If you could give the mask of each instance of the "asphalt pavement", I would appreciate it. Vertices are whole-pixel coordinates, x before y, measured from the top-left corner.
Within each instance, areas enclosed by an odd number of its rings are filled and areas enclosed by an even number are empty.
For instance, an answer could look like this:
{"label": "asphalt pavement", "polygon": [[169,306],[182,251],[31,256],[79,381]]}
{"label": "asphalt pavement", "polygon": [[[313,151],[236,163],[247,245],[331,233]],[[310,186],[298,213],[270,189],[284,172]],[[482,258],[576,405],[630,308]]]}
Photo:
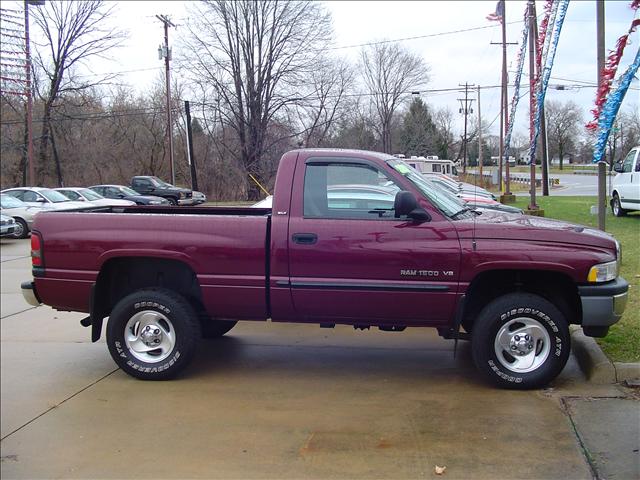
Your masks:
{"label": "asphalt pavement", "polygon": [[404,332],[357,331],[345,326],[328,330],[309,325],[241,322],[225,338],[203,342],[191,366],[178,380],[146,383],[129,377],[114,366],[103,340],[91,344],[89,330],[78,324],[84,314],[55,311],[45,306],[31,308],[20,296],[19,283],[30,278],[29,240],[1,240],[0,474],[2,478],[215,478],[244,479],[435,478],[435,466],[446,467],[442,478],[516,479],[521,478],[639,478],[638,458],[640,403],[635,391],[618,385],[598,385],[587,382],[573,356],[560,376],[545,390],[523,392],[499,390],[483,383],[475,371],[468,343],[461,343],[454,358],[453,342],[440,339],[431,329],[408,329]]}

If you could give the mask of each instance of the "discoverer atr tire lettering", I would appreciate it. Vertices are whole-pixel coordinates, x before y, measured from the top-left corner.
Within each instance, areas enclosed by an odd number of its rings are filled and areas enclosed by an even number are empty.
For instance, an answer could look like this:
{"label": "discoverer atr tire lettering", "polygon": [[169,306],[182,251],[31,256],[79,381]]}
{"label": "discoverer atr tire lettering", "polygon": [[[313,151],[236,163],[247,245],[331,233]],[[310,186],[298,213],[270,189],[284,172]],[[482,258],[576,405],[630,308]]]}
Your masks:
{"label": "discoverer atr tire lettering", "polygon": [[502,387],[517,389],[529,389],[543,387],[556,377],[564,367],[568,359],[570,350],[570,336],[567,322],[564,316],[557,307],[547,300],[537,295],[526,293],[511,293],[498,298],[489,303],[480,313],[474,325],[472,340],[472,351],[474,362],[481,373],[492,382]]}
{"label": "discoverer atr tire lettering", "polygon": [[138,291],[129,295],[118,302],[111,314],[107,326],[107,344],[112,357],[119,367],[131,376],[146,380],[163,380],[173,377],[188,365],[195,352],[201,333],[198,317],[193,308],[183,297],[169,290],[152,288]]}

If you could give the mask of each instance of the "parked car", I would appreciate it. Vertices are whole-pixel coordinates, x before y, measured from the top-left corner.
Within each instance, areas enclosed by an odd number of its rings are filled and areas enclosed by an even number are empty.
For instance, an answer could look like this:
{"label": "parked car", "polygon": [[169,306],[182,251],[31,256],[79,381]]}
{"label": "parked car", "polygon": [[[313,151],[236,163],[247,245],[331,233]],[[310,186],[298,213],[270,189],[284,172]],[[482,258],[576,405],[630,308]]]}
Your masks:
{"label": "parked car", "polygon": [[10,216],[14,219],[16,223],[13,236],[17,238],[25,238],[29,235],[33,222],[36,213],[43,210],[41,207],[31,207],[16,198],[6,194],[0,194],[0,206],[3,214]]}
{"label": "parked car", "polygon": [[193,200],[193,204],[196,205],[204,203],[208,200],[205,194],[199,191],[193,191],[193,195],[192,196]]}
{"label": "parked car", "polygon": [[131,206],[136,204],[135,202],[128,200],[107,198],[88,188],[76,187],[62,187],[54,189],[60,192],[70,199],[76,201],[85,202],[89,202],[92,204],[100,206]]}
{"label": "parked car", "polygon": [[[239,320],[307,323],[330,327],[340,324],[398,332],[411,327],[432,327],[445,339],[469,340],[471,356],[481,376],[502,387],[520,389],[542,388],[554,379],[564,368],[571,351],[570,325],[578,325],[587,336],[603,337],[622,316],[628,299],[628,283],[619,276],[620,246],[613,236],[595,229],[548,218],[471,210],[456,197],[438,190],[406,163],[383,153],[338,149],[299,149],[284,154],[278,165],[272,209],[231,207],[192,209],[139,207],[128,209],[89,209],[85,212],[44,212],[37,215],[31,239],[32,278],[22,284],[23,297],[32,305],[43,303],[60,310],[87,312],[80,325],[90,327],[92,341],[99,341],[106,317],[106,345],[115,363],[126,373],[142,380],[162,380],[176,375],[194,358],[200,336],[219,337],[230,331]],[[392,212],[332,203],[330,192],[346,182],[362,184],[362,189],[396,191]]]}
{"label": "parked car", "polygon": [[465,191],[466,192],[489,197],[495,200],[497,199],[495,194],[481,187],[465,182],[460,182],[451,178],[446,175],[440,174],[425,174],[426,178],[444,183],[453,190]]}
{"label": "parked car", "polygon": [[617,174],[612,181],[611,207],[614,215],[619,217],[626,215],[628,211],[635,210],[640,210],[640,146],[635,146],[627,155],[623,160],[615,165],[614,169]]}
{"label": "parked car", "polygon": [[8,215],[0,214],[0,236],[2,237],[9,236],[13,236],[15,229],[16,223],[14,219]]}
{"label": "parked car", "polygon": [[78,208],[85,208],[88,206],[80,202],[75,202],[71,200],[63,194],[52,189],[40,187],[19,187],[3,190],[1,193],[17,198],[29,206],[34,207],[39,207],[44,209],[59,210],[66,210]]}
{"label": "parked car", "polygon": [[162,197],[146,195],[142,195],[128,187],[120,185],[95,185],[88,188],[106,198],[111,199],[122,199],[131,201],[139,205],[170,205],[170,202]]}
{"label": "parked car", "polygon": [[190,189],[186,189],[174,186],[162,180],[155,176],[134,176],[131,181],[131,188],[140,194],[145,195],[152,195],[161,197],[166,199],[173,205],[194,205],[193,193]]}

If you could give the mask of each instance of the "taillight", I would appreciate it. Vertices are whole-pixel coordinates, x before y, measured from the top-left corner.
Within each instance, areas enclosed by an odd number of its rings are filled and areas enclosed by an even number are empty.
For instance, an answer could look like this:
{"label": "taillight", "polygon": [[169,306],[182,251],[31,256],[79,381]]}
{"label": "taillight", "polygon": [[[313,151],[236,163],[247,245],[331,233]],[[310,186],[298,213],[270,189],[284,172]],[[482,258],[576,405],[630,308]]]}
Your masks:
{"label": "taillight", "polygon": [[31,249],[32,267],[43,267],[42,250],[42,244],[40,236],[36,233],[32,233],[31,238]]}

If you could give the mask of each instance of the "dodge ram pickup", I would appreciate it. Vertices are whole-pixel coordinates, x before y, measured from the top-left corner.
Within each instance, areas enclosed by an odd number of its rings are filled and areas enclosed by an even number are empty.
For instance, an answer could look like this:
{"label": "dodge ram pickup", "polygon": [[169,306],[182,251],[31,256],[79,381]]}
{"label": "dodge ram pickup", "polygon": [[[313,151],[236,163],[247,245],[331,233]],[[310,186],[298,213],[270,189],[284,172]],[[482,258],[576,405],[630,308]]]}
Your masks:
{"label": "dodge ram pickup", "polygon": [[474,363],[485,377],[502,387],[522,389],[544,387],[562,371],[570,352],[569,324],[580,325],[586,335],[604,337],[626,307],[628,283],[618,275],[621,254],[618,242],[606,233],[565,222],[504,212],[474,211],[443,190],[433,188],[429,180],[400,159],[384,154],[356,150],[302,149],[285,153],[278,167],[272,208],[185,207],[180,209],[158,206],[98,207],[82,211],[40,213],[35,220],[31,241],[33,280],[22,283],[23,296],[34,305],[47,304],[59,310],[87,312],[80,324],[91,329],[93,342],[100,338],[105,318],[107,346],[114,360],[126,373],[141,379],[166,379],[188,366],[200,338],[225,335],[239,320],[313,323],[327,328],[339,324],[395,332],[410,327],[433,327],[443,338],[470,340]]}

